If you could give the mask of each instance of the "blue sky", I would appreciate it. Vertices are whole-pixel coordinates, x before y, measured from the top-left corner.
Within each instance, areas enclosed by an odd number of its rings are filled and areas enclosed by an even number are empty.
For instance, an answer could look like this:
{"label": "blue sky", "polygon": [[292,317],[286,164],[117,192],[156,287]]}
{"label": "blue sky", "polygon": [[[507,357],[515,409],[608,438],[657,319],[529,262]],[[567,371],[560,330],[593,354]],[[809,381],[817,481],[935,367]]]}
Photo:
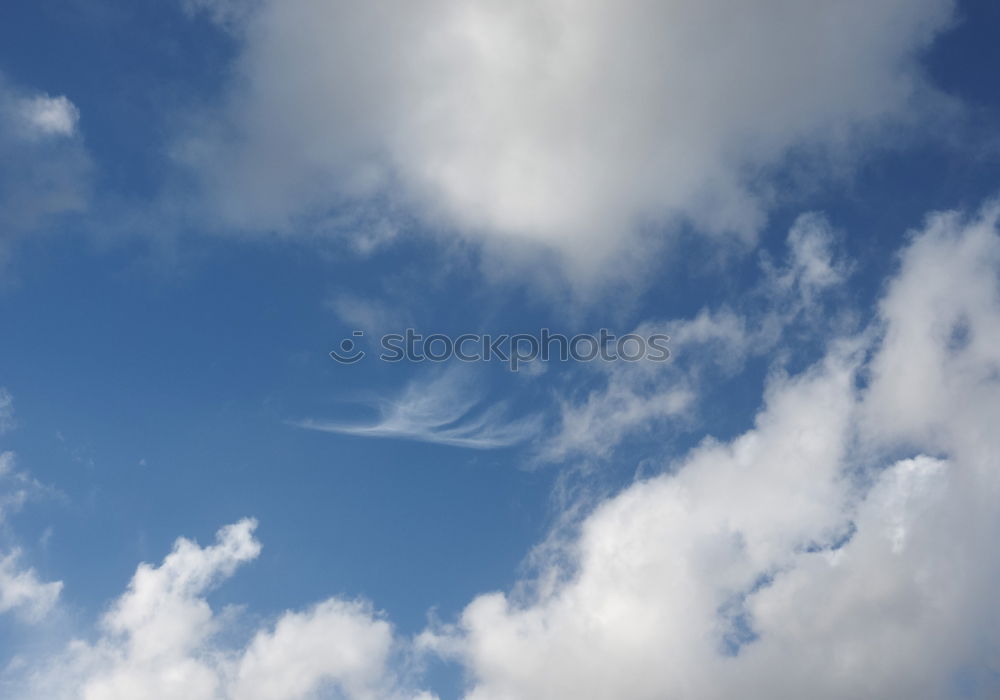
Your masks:
{"label": "blue sky", "polygon": [[[999,7],[984,1],[753,2],[497,3],[382,3],[74,0],[61,3],[9,2],[0,13],[0,447],[0,689],[2,697],[313,698],[731,697],[735,687],[759,697],[995,697],[1000,687],[996,617],[997,454],[1000,238],[996,200],[1000,185]],[[672,337],[670,363],[538,362],[515,374],[501,363],[384,363],[375,358],[375,338],[410,327],[425,333],[664,333]],[[367,359],[341,366],[327,353],[360,329]],[[409,429],[380,421],[379,405],[407,417]],[[472,439],[449,445],[455,427]]]}

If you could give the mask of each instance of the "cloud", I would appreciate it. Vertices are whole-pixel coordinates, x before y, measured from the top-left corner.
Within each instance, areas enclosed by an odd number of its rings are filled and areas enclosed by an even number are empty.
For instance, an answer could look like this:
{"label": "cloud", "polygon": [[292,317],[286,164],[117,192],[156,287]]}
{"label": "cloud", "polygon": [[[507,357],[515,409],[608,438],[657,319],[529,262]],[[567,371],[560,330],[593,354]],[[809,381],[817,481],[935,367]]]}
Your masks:
{"label": "cloud", "polygon": [[816,336],[822,327],[846,324],[837,312],[826,312],[827,305],[849,276],[850,266],[836,251],[836,234],[826,218],[815,212],[800,215],[788,232],[784,259],[776,261],[764,256],[761,262],[761,281],[738,301],[738,311],[727,304],[714,309],[702,308],[694,318],[644,322],[632,332],[644,338],[658,333],[669,336],[672,358],[669,362],[599,363],[581,368],[605,375],[601,386],[582,397],[569,395],[559,398],[559,429],[541,441],[537,456],[544,461],[563,461],[569,458],[605,459],[613,455],[616,448],[633,437],[661,430],[668,421],[681,428],[690,429],[699,426],[695,419],[699,399],[707,382],[723,380],[740,372],[748,359],[776,352],[780,342],[791,330]]}
{"label": "cloud", "polygon": [[245,21],[251,11],[255,8],[256,0],[182,0],[182,6],[189,15],[196,15],[204,11],[216,22],[227,27],[236,28],[239,22]]}
{"label": "cloud", "polygon": [[[38,623],[54,609],[63,585],[60,581],[43,582],[33,568],[23,568],[18,564],[23,554],[18,547],[11,547],[5,552],[0,548],[0,613],[14,612],[26,623]],[[3,450],[0,454],[0,526],[9,514],[17,510],[30,498],[43,491],[44,487],[24,472],[17,470],[15,453]],[[13,398],[7,390],[0,386],[0,435],[14,427],[14,415]]]}
{"label": "cloud", "polygon": [[602,389],[590,392],[581,400],[563,399],[560,403],[560,424],[557,433],[547,439],[541,449],[540,456],[545,461],[559,461],[569,456],[586,455],[591,458],[608,457],[616,446],[639,430],[666,419],[680,417],[693,403],[695,396],[685,381],[672,388],[665,388],[666,382],[657,382],[652,386],[640,376],[642,370],[624,365],[609,369],[607,381]]}
{"label": "cloud", "polygon": [[385,664],[393,643],[391,628],[387,622],[373,618],[372,611],[364,604],[334,600],[328,600],[303,613],[289,613],[283,616],[272,631],[259,632],[252,641],[239,666],[234,697],[249,700],[267,700],[278,697],[305,697],[319,685],[318,680],[335,679],[347,697],[376,697],[373,691],[384,684]]}
{"label": "cloud", "polygon": [[327,692],[352,700],[424,697],[394,685],[394,677],[387,665],[396,643],[391,627],[362,602],[328,599],[302,612],[285,612],[272,624],[258,629],[243,648],[226,648],[214,638],[234,617],[216,614],[205,599],[206,593],[232,575],[239,566],[259,556],[260,545],[253,535],[256,523],[248,518],[220,529],[213,545],[203,547],[182,537],[159,566],[140,564],[126,590],[102,618],[99,638],[94,642],[74,641],[61,653],[26,667],[19,679],[20,697],[81,698],[88,700],[124,700],[133,698],[201,700],[228,699],[304,700]]}
{"label": "cloud", "polygon": [[0,555],[0,612],[17,611],[26,622],[37,622],[44,618],[55,606],[63,586],[62,582],[42,582],[32,568],[22,569],[18,566],[19,550],[14,550],[6,555]]}
{"label": "cloud", "polygon": [[334,296],[326,302],[326,306],[333,311],[344,324],[355,329],[363,330],[373,336],[386,333],[390,331],[398,331],[410,324],[406,312],[379,301],[347,293],[342,293]]}
{"label": "cloud", "polygon": [[349,423],[309,419],[293,422],[296,426],[308,429],[364,437],[412,440],[475,449],[489,449],[513,446],[532,438],[538,432],[538,417],[531,415],[513,421],[506,417],[506,407],[502,404],[495,404],[485,407],[481,406],[482,401],[467,373],[460,370],[450,369],[428,379],[414,380],[395,400],[378,399],[374,402],[380,418],[372,423]]}
{"label": "cloud", "polygon": [[351,242],[378,228],[448,230],[503,250],[552,250],[584,271],[618,254],[645,261],[661,230],[683,222],[706,234],[752,240],[779,194],[771,177],[791,152],[819,166],[832,161],[850,165],[855,147],[884,138],[886,125],[918,122],[937,100],[922,76],[917,56],[951,20],[952,0],[824,0],[820,2],[688,0],[567,3],[561,0],[470,3],[454,0],[354,4],[316,0],[267,0],[246,4],[198,0],[187,5],[208,10],[232,29],[242,47],[228,94],[176,146],[177,159],[200,175],[205,203],[223,228],[317,234],[337,230]]}
{"label": "cloud", "polygon": [[75,105],[65,96],[53,96],[24,89],[13,85],[0,72],[0,259],[7,255],[11,242],[22,236],[45,229],[60,216],[86,209],[89,199],[91,163],[77,128],[79,113]]}
{"label": "cloud", "polygon": [[925,231],[903,252],[900,261],[905,272],[893,281],[879,307],[885,335],[881,352],[872,363],[868,423],[888,436],[951,450],[973,445],[992,446],[990,420],[1000,417],[997,393],[1000,388],[1000,304],[1000,280],[1000,249],[996,235],[1000,203],[993,203],[968,221],[958,211],[932,216]]}
{"label": "cloud", "polygon": [[80,111],[65,96],[53,97],[46,95],[39,95],[28,98],[22,98],[20,102],[20,109],[23,127],[29,133],[37,137],[64,136],[71,136],[75,134]]}
{"label": "cloud", "polygon": [[9,392],[4,388],[0,388],[0,435],[11,430],[14,426],[14,422],[13,399]]}
{"label": "cloud", "polygon": [[33,495],[42,490],[42,486],[27,474],[16,469],[16,455],[10,451],[0,452],[0,523],[4,520],[10,512],[16,511]]}
{"label": "cloud", "polygon": [[934,216],[900,256],[900,272],[890,281],[874,327],[830,340],[823,358],[800,373],[773,372],[753,428],[727,443],[708,438],[660,476],[640,481],[601,503],[580,523],[577,536],[544,553],[534,584],[476,597],[454,626],[428,631],[420,642],[427,648],[457,658],[471,675],[467,698],[620,697],[916,698],[995,697],[1000,690],[996,669],[1000,615],[994,601],[1000,561],[994,542],[1000,530],[997,421],[1000,417],[1000,235],[996,205],[969,220],[956,213]]}
{"label": "cloud", "polygon": [[784,289],[797,289],[804,303],[809,303],[813,294],[845,281],[847,274],[847,266],[842,262],[835,261],[833,250],[835,236],[827,219],[818,213],[808,213],[798,217],[789,232],[787,240],[789,251],[789,261],[785,270],[775,272],[774,283]]}

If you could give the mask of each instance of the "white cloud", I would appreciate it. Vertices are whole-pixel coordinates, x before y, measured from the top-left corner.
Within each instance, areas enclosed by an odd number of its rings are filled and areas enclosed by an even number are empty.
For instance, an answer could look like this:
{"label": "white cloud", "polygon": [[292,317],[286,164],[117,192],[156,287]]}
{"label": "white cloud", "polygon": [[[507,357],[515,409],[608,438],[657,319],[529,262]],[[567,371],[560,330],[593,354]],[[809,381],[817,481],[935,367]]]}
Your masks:
{"label": "white cloud", "polygon": [[233,574],[237,567],[259,556],[260,544],[253,536],[255,521],[247,519],[220,529],[214,544],[204,547],[181,537],[160,566],[140,564],[125,593],[114,602],[102,620],[100,637],[94,642],[74,641],[64,652],[33,666],[29,665],[20,680],[21,697],[80,698],[87,700],[130,700],[139,697],[155,700],[304,700],[331,692],[350,700],[424,697],[400,688],[388,663],[396,644],[391,627],[363,603],[329,599],[303,612],[284,612],[272,626],[260,628],[244,648],[229,648],[219,643],[214,635],[235,618],[216,614],[205,599],[207,592]]}
{"label": "white cloud", "polygon": [[667,382],[656,382],[652,387],[638,375],[643,371],[630,365],[621,365],[612,369],[606,368],[609,372],[606,385],[600,390],[590,392],[579,402],[563,399],[560,403],[560,425],[557,433],[545,441],[539,456],[545,460],[561,460],[570,455],[584,454],[593,457],[607,457],[617,445],[640,428],[646,428],[656,421],[681,416],[693,403],[695,396],[686,382],[679,382],[677,387],[667,388],[662,385]]}
{"label": "white cloud", "polygon": [[758,428],[730,444],[706,443],[686,460],[676,475],[640,483],[601,505],[585,521],[569,555],[577,570],[545,579],[569,579],[544,590],[539,600],[525,604],[496,593],[477,598],[461,615],[462,655],[477,681],[470,698],[608,697],[651,698],[687,694],[710,698],[731,624],[721,611],[727,602],[750,590],[759,577],[789,562],[796,548],[836,537],[845,487],[836,479],[844,436],[850,425],[850,358],[836,357],[813,374],[772,388],[768,407],[758,419]]}
{"label": "white cloud", "polygon": [[1000,558],[995,542],[1000,530],[997,423],[1000,418],[1000,241],[996,207],[967,222],[956,213],[935,217],[906,250],[881,306],[880,333],[865,332],[830,342],[825,358],[801,375],[773,374],[753,428],[729,443],[707,440],[663,475],[637,483],[599,505],[579,526],[579,535],[543,557],[536,585],[477,597],[454,626],[427,633],[421,643],[461,660],[471,675],[468,698],[620,697],[930,698],[996,697],[1000,615],[995,604]]}
{"label": "white cloud", "polygon": [[948,450],[975,444],[990,444],[992,419],[1000,419],[1000,406],[996,399],[1000,384],[1000,307],[997,302],[1000,292],[997,271],[1000,267],[1000,250],[996,233],[1000,204],[992,204],[967,223],[958,212],[932,216],[926,229],[900,257],[905,273],[893,281],[879,308],[885,322],[883,351],[872,363],[872,387],[867,407],[870,424],[883,434],[903,441],[926,442]]}
{"label": "white cloud", "polygon": [[40,490],[41,486],[28,475],[15,469],[16,456],[12,451],[0,452],[0,523],[4,520],[9,513],[17,510],[25,503],[32,494]]}
{"label": "white cloud", "polygon": [[393,642],[391,627],[387,622],[373,618],[371,610],[363,604],[329,599],[305,613],[286,613],[272,630],[258,633],[241,660],[233,696],[242,700],[268,700],[279,697],[306,697],[325,681],[332,679],[339,685],[346,696],[354,698],[378,697],[375,691],[385,685],[386,664]]}
{"label": "white cloud", "polygon": [[22,98],[20,102],[21,113],[25,127],[31,132],[38,136],[71,136],[75,133],[79,116],[79,112],[75,105],[65,96],[53,97],[46,95],[41,95],[28,98]]}
{"label": "white cloud", "polygon": [[554,250],[574,262],[593,265],[617,253],[645,261],[654,230],[684,220],[704,232],[753,239],[777,195],[767,176],[791,150],[819,161],[852,159],[852,147],[891,123],[915,122],[934,99],[916,62],[920,52],[950,20],[953,0],[826,0],[806,4],[789,0],[568,2],[561,0],[378,2],[357,4],[307,0],[270,0],[241,4],[189,0],[188,5],[219,12],[243,45],[224,105],[177,145],[177,158],[200,172],[210,208],[230,227],[287,232],[344,229],[349,239],[365,235],[357,225],[445,229],[510,248],[520,241]]}
{"label": "white cloud", "polygon": [[17,549],[5,555],[0,555],[0,612],[17,611],[27,622],[37,622],[46,616],[54,607],[59,597],[63,582],[42,582],[32,568],[24,569],[19,567],[17,561],[21,553]]}
{"label": "white cloud", "polygon": [[[26,622],[31,623],[39,622],[51,612],[57,602],[63,584],[59,581],[43,582],[33,568],[22,568],[18,563],[23,554],[19,548],[13,547],[5,552],[0,549],[0,613],[13,612]],[[14,452],[4,451],[0,453],[0,526],[10,513],[16,511],[31,497],[43,490],[42,486],[27,474],[16,469]],[[0,435],[14,426],[13,399],[7,390],[0,386]]]}
{"label": "white cloud", "polygon": [[0,263],[7,254],[10,243],[18,237],[42,230],[59,215],[81,211],[88,207],[91,163],[77,131],[78,110],[68,98],[36,93],[14,86],[0,72]]}
{"label": "white cloud", "polygon": [[532,415],[513,420],[507,418],[507,410],[504,404],[482,405],[482,400],[468,372],[452,368],[427,378],[413,381],[398,397],[392,400],[381,398],[373,401],[380,415],[377,421],[369,423],[350,423],[309,419],[294,422],[297,427],[335,433],[374,438],[404,439],[477,449],[489,449],[512,446],[528,440],[538,432],[538,417]]}

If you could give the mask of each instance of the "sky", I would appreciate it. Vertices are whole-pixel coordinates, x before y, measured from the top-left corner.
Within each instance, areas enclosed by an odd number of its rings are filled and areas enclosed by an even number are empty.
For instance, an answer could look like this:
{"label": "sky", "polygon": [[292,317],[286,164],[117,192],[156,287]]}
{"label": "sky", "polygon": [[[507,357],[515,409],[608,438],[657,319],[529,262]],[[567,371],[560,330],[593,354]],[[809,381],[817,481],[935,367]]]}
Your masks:
{"label": "sky", "polygon": [[[1000,696],[1000,510],[1000,42],[1000,6],[985,0],[505,0],[159,0],[8,0],[0,11],[0,698],[195,700],[645,698],[995,698]],[[380,360],[380,337],[410,330],[424,336],[599,335],[670,338],[668,359],[504,359]],[[339,363],[330,353],[365,352],[357,363]]]}

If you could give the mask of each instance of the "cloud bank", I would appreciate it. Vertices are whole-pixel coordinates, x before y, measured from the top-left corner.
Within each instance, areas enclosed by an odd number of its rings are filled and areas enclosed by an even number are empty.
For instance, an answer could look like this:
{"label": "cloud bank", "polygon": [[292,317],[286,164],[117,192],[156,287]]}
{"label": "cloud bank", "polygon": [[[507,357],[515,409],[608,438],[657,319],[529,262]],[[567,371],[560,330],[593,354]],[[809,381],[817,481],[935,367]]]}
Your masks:
{"label": "cloud bank", "polygon": [[995,587],[1000,578],[1000,555],[991,543],[1000,532],[997,422],[1000,416],[1000,242],[995,205],[970,222],[956,214],[936,215],[901,256],[899,274],[887,287],[876,328],[828,342],[826,358],[802,373],[772,375],[753,429],[725,444],[708,438],[663,475],[637,483],[602,504],[580,524],[579,535],[543,559],[533,595],[491,593],[468,605],[456,626],[425,636],[427,646],[458,657],[473,677],[467,698],[619,697],[918,698],[995,697],[1000,688]]}

